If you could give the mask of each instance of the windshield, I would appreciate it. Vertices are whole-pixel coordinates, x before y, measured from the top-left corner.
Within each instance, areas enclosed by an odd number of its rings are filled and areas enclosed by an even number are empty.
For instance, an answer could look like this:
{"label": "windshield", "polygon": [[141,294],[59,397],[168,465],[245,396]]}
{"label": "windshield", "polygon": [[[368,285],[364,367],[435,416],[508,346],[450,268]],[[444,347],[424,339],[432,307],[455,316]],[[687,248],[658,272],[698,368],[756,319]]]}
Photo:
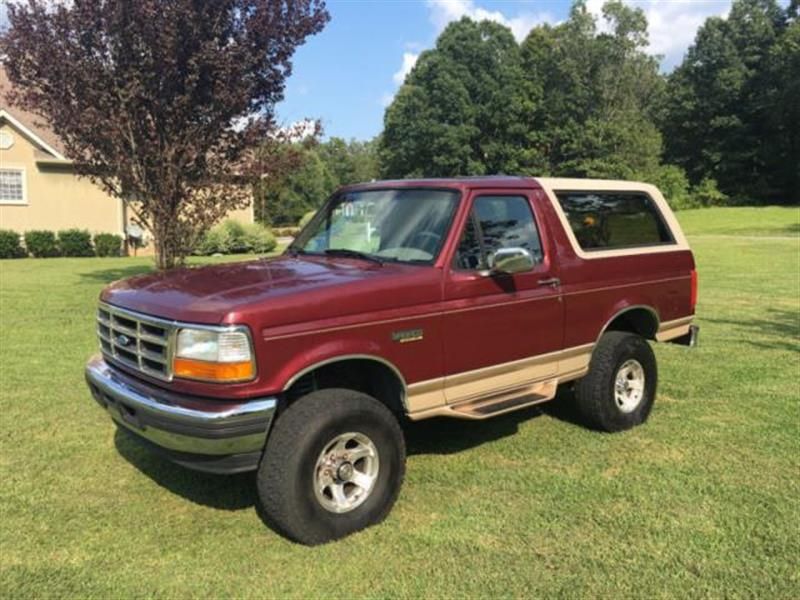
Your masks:
{"label": "windshield", "polygon": [[432,264],[442,246],[459,199],[459,192],[451,190],[419,189],[380,189],[348,192],[336,195],[328,201],[290,247],[290,251],[314,254],[340,255],[373,260]]}

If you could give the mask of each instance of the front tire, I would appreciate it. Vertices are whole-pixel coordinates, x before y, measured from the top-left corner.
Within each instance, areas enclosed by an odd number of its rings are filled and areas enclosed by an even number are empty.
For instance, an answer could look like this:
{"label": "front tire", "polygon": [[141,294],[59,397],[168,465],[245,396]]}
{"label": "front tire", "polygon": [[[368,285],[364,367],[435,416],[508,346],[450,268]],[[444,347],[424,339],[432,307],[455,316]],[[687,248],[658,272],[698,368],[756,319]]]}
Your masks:
{"label": "front tire", "polygon": [[585,421],[593,428],[609,432],[626,430],[645,422],[650,414],[654,402],[657,385],[657,363],[652,349],[644,338],[632,333],[612,331],[603,334],[593,353],[588,374],[577,383],[575,390],[578,409]]}
{"label": "front tire", "polygon": [[387,407],[368,395],[345,389],[326,389],[313,392],[295,401],[279,416],[270,433],[257,475],[259,508],[267,523],[291,539],[307,545],[315,545],[338,539],[383,520],[391,509],[398,496],[405,472],[405,445],[402,431],[395,417]]}

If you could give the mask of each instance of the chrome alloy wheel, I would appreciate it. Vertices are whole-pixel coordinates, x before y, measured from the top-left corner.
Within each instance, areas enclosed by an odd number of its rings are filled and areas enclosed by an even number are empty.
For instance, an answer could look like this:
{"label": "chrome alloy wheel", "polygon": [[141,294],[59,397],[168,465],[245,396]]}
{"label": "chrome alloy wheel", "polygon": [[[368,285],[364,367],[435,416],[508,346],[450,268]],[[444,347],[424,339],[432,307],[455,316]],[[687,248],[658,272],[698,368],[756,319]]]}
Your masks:
{"label": "chrome alloy wheel", "polygon": [[637,360],[629,359],[622,364],[618,370],[615,378],[614,389],[615,401],[620,411],[624,413],[629,413],[635,410],[641,402],[644,395],[645,385],[645,375],[643,367]]}
{"label": "chrome alloy wheel", "polygon": [[314,471],[313,481],[316,498],[326,510],[336,513],[345,513],[355,509],[367,500],[375,485],[379,471],[379,458],[376,446],[366,435],[354,432],[339,435],[326,444],[319,456]]}

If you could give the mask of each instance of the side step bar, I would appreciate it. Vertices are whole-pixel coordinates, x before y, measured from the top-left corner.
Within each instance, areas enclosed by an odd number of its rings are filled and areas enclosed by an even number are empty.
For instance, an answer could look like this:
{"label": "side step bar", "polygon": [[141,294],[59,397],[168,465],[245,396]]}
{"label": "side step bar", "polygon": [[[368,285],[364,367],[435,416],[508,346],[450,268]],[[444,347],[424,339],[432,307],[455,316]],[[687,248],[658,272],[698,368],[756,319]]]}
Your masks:
{"label": "side step bar", "polygon": [[471,419],[484,419],[538,404],[550,400],[555,397],[557,386],[557,379],[552,379],[510,390],[502,393],[470,400],[448,407],[451,412],[450,416]]}

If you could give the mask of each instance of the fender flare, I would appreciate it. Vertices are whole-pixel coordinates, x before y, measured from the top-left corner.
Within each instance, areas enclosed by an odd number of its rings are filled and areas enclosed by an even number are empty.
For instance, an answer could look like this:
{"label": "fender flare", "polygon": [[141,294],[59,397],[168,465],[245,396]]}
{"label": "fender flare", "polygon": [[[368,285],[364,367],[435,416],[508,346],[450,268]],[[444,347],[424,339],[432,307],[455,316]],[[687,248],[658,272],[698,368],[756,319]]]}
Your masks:
{"label": "fender flare", "polygon": [[285,392],[295,384],[301,378],[319,368],[341,362],[352,360],[365,360],[374,362],[388,368],[395,376],[401,384],[402,393],[401,402],[407,414],[408,410],[408,386],[404,376],[396,365],[384,358],[375,355],[367,354],[347,354],[333,357],[319,361],[305,367],[290,377],[283,387],[282,391]]}

